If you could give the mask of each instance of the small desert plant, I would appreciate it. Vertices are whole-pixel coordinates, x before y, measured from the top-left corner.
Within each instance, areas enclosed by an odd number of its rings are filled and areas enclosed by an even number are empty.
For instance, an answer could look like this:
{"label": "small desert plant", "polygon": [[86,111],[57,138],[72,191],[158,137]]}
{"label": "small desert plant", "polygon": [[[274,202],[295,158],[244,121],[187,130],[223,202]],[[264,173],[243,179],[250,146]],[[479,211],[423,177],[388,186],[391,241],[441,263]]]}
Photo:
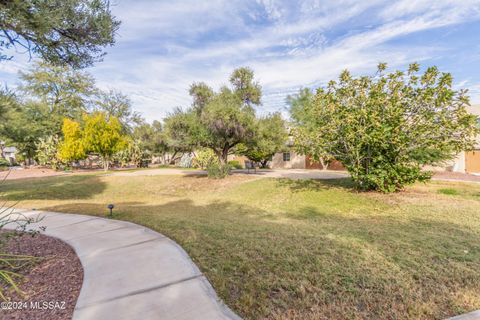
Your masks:
{"label": "small desert plant", "polygon": [[7,170],[10,165],[10,162],[7,160],[1,157],[0,158],[0,171],[2,171]]}
{"label": "small desert plant", "polygon": [[230,165],[226,164],[222,164],[217,162],[212,162],[207,168],[207,174],[209,178],[220,179],[224,178],[230,174],[230,169],[231,171]]}
{"label": "small desert plant", "polygon": [[235,160],[231,160],[233,161],[228,161],[228,165],[233,169],[241,169],[243,168],[239,161]]}
{"label": "small desert plant", "polygon": [[[33,235],[35,235],[39,231],[27,230],[27,227],[32,223],[40,222],[41,218],[34,218],[28,217],[21,213],[13,211],[16,204],[10,205],[6,202],[2,202],[0,205],[0,300],[7,300],[4,289],[9,286],[18,293],[22,293],[17,284],[18,279],[22,277],[17,271],[25,265],[37,259],[36,257],[21,255],[15,255],[2,252],[4,244],[9,238],[27,233]],[[0,180],[0,188],[8,176],[10,171]],[[8,224],[11,232],[3,232],[3,230]],[[42,226],[39,230],[45,230]]]}
{"label": "small desert plant", "polygon": [[43,165],[48,166],[55,170],[59,169],[62,164],[62,161],[59,156],[58,151],[59,146],[62,140],[57,136],[52,135],[45,138],[40,138],[36,145],[37,151],[37,158],[40,164]]}
{"label": "small desert plant", "polygon": [[210,165],[215,162],[218,162],[218,159],[214,152],[210,149],[202,149],[198,151],[197,151],[195,156],[193,160],[193,166],[196,167],[203,169],[207,168]]}

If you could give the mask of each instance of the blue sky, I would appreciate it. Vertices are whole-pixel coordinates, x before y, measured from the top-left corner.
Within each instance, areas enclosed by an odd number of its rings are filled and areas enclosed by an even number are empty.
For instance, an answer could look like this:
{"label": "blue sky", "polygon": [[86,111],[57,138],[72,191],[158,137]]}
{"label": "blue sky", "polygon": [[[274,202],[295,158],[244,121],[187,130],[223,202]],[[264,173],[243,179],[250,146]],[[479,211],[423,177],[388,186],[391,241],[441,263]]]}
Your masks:
{"label": "blue sky", "polygon": [[[191,105],[187,90],[193,81],[204,81],[216,88],[225,83],[234,68],[244,66],[253,68],[264,92],[263,105],[257,110],[261,113],[276,111],[286,112],[285,97],[303,87],[317,87],[338,76],[340,71],[348,67],[355,75],[372,74],[378,62],[388,62],[391,69],[404,68],[411,62],[419,62],[424,67],[436,65],[443,71],[452,72],[457,88],[469,88],[473,103],[480,103],[480,0],[306,0],[302,1],[204,0],[165,1],[161,0],[116,0],[112,11],[122,22],[115,47],[108,48],[105,60],[86,70],[95,76],[98,86],[105,89],[117,89],[129,95],[134,103],[134,108],[139,111],[149,120],[162,119],[175,107]],[[0,62],[0,80],[13,88],[18,81],[17,72],[28,68],[27,56],[16,54],[13,61]]]}

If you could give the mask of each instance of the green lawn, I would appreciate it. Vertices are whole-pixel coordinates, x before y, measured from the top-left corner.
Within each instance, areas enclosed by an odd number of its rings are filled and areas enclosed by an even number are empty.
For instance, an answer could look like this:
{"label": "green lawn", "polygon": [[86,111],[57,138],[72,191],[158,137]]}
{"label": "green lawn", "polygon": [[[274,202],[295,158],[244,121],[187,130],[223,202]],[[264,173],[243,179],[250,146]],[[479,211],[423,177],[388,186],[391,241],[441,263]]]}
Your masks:
{"label": "green lawn", "polygon": [[97,215],[107,215],[106,203],[116,203],[115,218],[132,221],[152,228],[172,238],[182,245],[207,276],[223,300],[236,312],[247,319],[361,319],[420,319],[443,318],[480,308],[480,184],[437,182],[416,186],[397,194],[358,193],[351,189],[348,180],[316,182],[273,179],[255,179],[245,176],[233,176],[223,180],[210,180],[204,177],[158,176],[125,177],[93,175],[75,176],[9,181],[0,187],[4,198],[22,201],[16,206]]}

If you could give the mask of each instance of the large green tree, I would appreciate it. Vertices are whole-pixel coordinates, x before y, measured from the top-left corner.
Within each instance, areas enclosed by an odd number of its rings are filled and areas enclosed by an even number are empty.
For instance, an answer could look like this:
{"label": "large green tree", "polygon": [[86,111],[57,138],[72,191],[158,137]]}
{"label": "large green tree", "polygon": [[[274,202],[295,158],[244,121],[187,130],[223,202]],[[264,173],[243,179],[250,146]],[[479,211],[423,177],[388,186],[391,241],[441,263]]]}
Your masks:
{"label": "large green tree", "polygon": [[10,98],[10,102],[6,113],[7,120],[3,122],[0,121],[0,140],[3,139],[16,146],[20,153],[24,154],[27,159],[34,159],[36,151],[36,145],[40,138],[58,134],[58,128],[52,125],[52,121],[55,117],[46,105],[40,102],[30,101],[24,103],[14,98]]}
{"label": "large green tree", "polygon": [[286,102],[288,106],[289,104],[292,123],[296,128],[300,128],[303,130],[294,130],[296,142],[294,145],[294,149],[301,154],[308,154],[309,157],[315,161],[319,162],[324,170],[328,169],[329,164],[334,158],[330,152],[329,146],[332,141],[323,131],[322,134],[317,134],[316,127],[317,126],[316,119],[309,114],[309,111],[312,107],[315,96],[313,92],[308,88],[303,88],[296,94],[287,96]]}
{"label": "large green tree", "polygon": [[0,88],[0,148],[0,158],[3,158],[4,153],[3,152],[3,146],[4,148],[3,142],[8,139],[6,134],[9,128],[9,122],[12,116],[12,112],[16,107],[18,103],[14,93],[6,88]]}
{"label": "large green tree", "polygon": [[80,119],[82,114],[91,109],[95,95],[98,91],[95,86],[95,79],[88,73],[75,70],[67,66],[56,66],[43,62],[37,62],[32,69],[25,73],[21,72],[20,76],[22,83],[20,87],[20,91],[26,97],[32,98],[27,100],[35,100],[41,102],[49,107],[52,118],[55,123],[54,125],[60,132],[63,118]]}
{"label": "large green tree", "polygon": [[169,152],[170,150],[164,130],[161,122],[155,120],[152,124],[144,123],[135,127],[133,133],[132,137],[137,143],[141,150],[143,150],[149,153],[154,156],[162,156]]}
{"label": "large green tree", "polygon": [[301,88],[298,93],[291,95],[287,95],[286,102],[289,107],[289,110],[292,118],[296,123],[302,125],[308,122],[310,119],[305,111],[309,108],[313,102],[315,96],[311,89],[307,88]]}
{"label": "large green tree", "polygon": [[86,151],[98,154],[102,159],[105,172],[109,169],[110,162],[114,154],[128,146],[128,137],[123,134],[122,126],[119,120],[113,116],[109,116],[103,112],[96,112],[90,115],[84,115],[83,121],[82,142]]}
{"label": "large green tree", "polygon": [[457,91],[453,89],[453,79],[449,73],[442,73],[435,67],[428,68],[424,73],[419,73],[419,64],[411,64],[406,72],[398,71],[385,74],[386,64],[380,64],[377,72],[374,76],[352,77],[348,71],[342,72],[338,81],[331,81],[326,89],[318,89],[313,102],[305,111],[304,117],[310,118],[307,126],[297,128],[297,138],[306,135],[311,139],[297,139],[296,144],[303,144],[308,141],[303,147],[305,152],[315,152],[315,138],[328,137],[329,142],[326,147],[331,155],[342,162],[349,172],[359,188],[366,190],[379,190],[385,192],[401,190],[406,184],[428,179],[431,174],[422,170],[425,165],[438,165],[454,158],[458,152],[472,148],[475,136],[480,131],[475,127],[476,117],[468,113],[466,109],[469,101],[464,90]]}
{"label": "large green tree", "polygon": [[231,88],[222,87],[219,92],[215,92],[203,83],[191,85],[190,92],[193,98],[192,107],[186,110],[178,109],[166,119],[166,130],[172,143],[187,148],[205,147],[213,150],[217,156],[221,164],[226,164],[228,154],[232,152],[239,143],[247,143],[255,138],[257,127],[255,113],[253,106],[260,104],[261,90],[259,84],[253,81],[254,75],[252,70],[248,68],[239,68],[234,71],[230,78]]}
{"label": "large green tree", "polygon": [[97,111],[105,112],[109,115],[116,117],[121,123],[125,133],[132,133],[134,128],[135,127],[142,124],[143,120],[140,114],[132,109],[132,102],[128,96],[118,91],[114,90],[105,91],[99,91],[97,100],[95,103],[94,109]]}
{"label": "large green tree", "polygon": [[103,47],[114,44],[114,37],[120,22],[110,13],[110,0],[1,0],[0,5],[0,60],[10,58],[6,49],[13,47],[19,52],[25,51],[32,55],[39,55],[43,60],[56,65],[63,65],[67,64],[75,68],[80,68],[89,66],[96,61],[100,60],[104,53]]}
{"label": "large green tree", "polygon": [[275,113],[258,119],[257,126],[258,126],[255,138],[243,145],[239,146],[238,151],[243,154],[252,161],[259,162],[262,168],[266,168],[268,163],[274,154],[286,148],[286,146],[288,135],[285,122],[279,113]]}

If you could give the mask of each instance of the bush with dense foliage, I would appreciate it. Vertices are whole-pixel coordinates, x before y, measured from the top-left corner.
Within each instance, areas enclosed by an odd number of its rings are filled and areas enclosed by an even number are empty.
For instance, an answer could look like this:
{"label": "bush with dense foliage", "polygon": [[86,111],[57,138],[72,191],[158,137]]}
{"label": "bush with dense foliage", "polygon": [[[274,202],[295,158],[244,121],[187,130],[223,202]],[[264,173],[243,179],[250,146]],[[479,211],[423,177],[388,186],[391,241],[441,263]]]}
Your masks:
{"label": "bush with dense foliage", "polygon": [[85,147],[83,141],[83,136],[82,129],[80,123],[67,118],[63,120],[62,132],[63,132],[64,139],[59,145],[59,156],[62,161],[69,162],[86,158],[86,152]]}
{"label": "bush with dense foliage", "polygon": [[378,190],[384,192],[400,191],[405,185],[429,179],[431,174],[423,170],[425,165],[440,165],[454,158],[460,151],[473,148],[474,138],[479,131],[476,127],[476,117],[468,113],[466,109],[469,101],[464,90],[457,91],[453,89],[453,80],[450,74],[441,72],[435,67],[428,68],[423,74],[419,74],[419,64],[411,64],[406,72],[397,71],[385,74],[386,64],[380,64],[376,76],[355,78],[347,71],[342,72],[338,82],[331,81],[326,89],[318,89],[313,102],[304,111],[303,117],[309,119],[308,125],[298,127],[295,133],[297,147],[306,154],[316,153],[316,141],[322,141],[322,148],[338,160],[342,162],[359,188],[363,190]]}
{"label": "bush with dense foliage", "polygon": [[203,169],[207,168],[210,164],[214,162],[218,162],[218,160],[213,150],[205,148],[206,149],[201,149],[197,151],[196,150],[195,156],[193,159],[193,166],[199,168]]}
{"label": "bush with dense foliage", "polygon": [[244,155],[249,159],[260,164],[262,168],[266,168],[268,163],[275,153],[285,149],[287,141],[288,135],[286,128],[285,122],[279,113],[274,113],[257,120],[257,130],[255,138],[237,147],[237,152]]}
{"label": "bush with dense foliage", "polygon": [[142,166],[142,164],[150,158],[150,154],[148,150],[142,149],[139,141],[129,141],[126,147],[117,152],[113,156],[113,160],[117,163],[122,167],[126,167],[131,164],[135,165],[137,168]]}
{"label": "bush with dense foliage", "polygon": [[242,169],[243,167],[240,162],[236,160],[231,160],[233,161],[228,161],[228,165],[229,165],[231,169]]}
{"label": "bush with dense foliage", "polygon": [[220,163],[219,161],[217,161],[210,163],[207,167],[207,174],[209,178],[217,179],[221,179],[226,177],[230,174],[231,168],[229,164]]}
{"label": "bush with dense foliage", "polygon": [[62,163],[62,161],[59,155],[59,148],[61,141],[59,137],[51,135],[44,138],[40,138],[38,143],[36,144],[37,152],[37,158],[40,165],[49,166],[56,171]]}
{"label": "bush with dense foliage", "polygon": [[10,162],[7,160],[1,157],[0,158],[0,170],[5,170],[10,166]]}

